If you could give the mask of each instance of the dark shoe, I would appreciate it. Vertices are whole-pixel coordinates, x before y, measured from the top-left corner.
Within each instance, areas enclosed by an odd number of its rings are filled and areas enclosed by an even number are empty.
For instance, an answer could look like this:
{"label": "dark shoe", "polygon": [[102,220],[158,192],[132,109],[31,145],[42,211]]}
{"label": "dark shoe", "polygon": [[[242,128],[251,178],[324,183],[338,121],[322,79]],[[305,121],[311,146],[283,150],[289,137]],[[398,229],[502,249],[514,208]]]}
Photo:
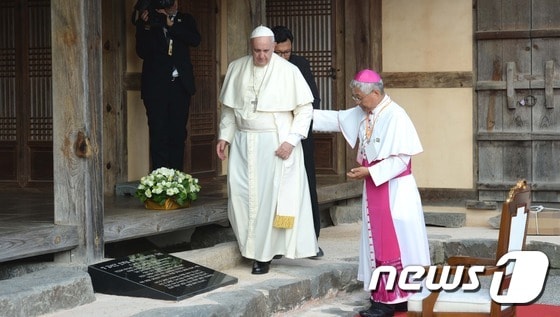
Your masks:
{"label": "dark shoe", "polygon": [[324,254],[323,250],[319,247],[319,250],[315,256],[308,257],[311,259],[317,259],[324,256]]}
{"label": "dark shoe", "polygon": [[406,312],[408,311],[407,302],[401,302],[403,303],[394,304],[394,310],[397,312]]}
{"label": "dark shoe", "polygon": [[359,311],[359,315],[363,317],[393,317],[394,315],[395,310],[394,305],[386,304],[378,302],[372,302],[371,306],[366,310]]}
{"label": "dark shoe", "polygon": [[282,255],[276,255],[272,258],[275,259],[280,259],[284,256]]}
{"label": "dark shoe", "polygon": [[253,263],[252,274],[264,274],[268,273],[269,269],[269,264],[270,266],[271,261],[265,262],[254,261]]}

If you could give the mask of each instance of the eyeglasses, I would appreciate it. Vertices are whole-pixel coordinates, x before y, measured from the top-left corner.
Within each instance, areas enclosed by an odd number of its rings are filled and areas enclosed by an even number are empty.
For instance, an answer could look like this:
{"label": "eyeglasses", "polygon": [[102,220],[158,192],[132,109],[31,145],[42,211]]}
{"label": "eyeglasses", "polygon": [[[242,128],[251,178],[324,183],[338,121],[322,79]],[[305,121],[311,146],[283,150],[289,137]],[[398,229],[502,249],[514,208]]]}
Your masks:
{"label": "eyeglasses", "polygon": [[373,91],[369,93],[364,95],[365,96],[361,96],[356,94],[352,94],[351,98],[352,98],[353,101],[357,103],[361,103],[365,97],[366,97],[372,93],[373,93]]}
{"label": "eyeglasses", "polygon": [[360,103],[363,99],[365,96],[364,97],[357,95],[352,95],[351,97],[354,102]]}
{"label": "eyeglasses", "polygon": [[290,50],[286,50],[284,51],[274,51],[274,53],[276,53],[278,55],[283,56],[290,55],[292,51]]}
{"label": "eyeglasses", "polygon": [[364,97],[357,95],[352,95],[352,100],[354,100],[354,101],[359,103],[362,102],[367,95],[362,96]]}

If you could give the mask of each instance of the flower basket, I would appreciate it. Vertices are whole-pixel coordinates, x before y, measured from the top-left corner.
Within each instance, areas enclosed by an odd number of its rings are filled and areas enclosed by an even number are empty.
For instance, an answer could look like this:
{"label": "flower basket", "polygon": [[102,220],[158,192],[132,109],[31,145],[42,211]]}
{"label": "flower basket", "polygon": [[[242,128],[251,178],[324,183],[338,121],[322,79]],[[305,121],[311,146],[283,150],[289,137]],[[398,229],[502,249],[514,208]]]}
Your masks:
{"label": "flower basket", "polygon": [[190,206],[190,201],[186,201],[183,205],[180,205],[170,198],[169,198],[164,201],[163,206],[158,203],[152,200],[146,200],[144,203],[146,209],[159,210],[172,210],[182,208],[189,208]]}
{"label": "flower basket", "polygon": [[177,170],[166,168],[160,168],[153,171],[149,175],[142,177],[135,194],[144,204],[147,209],[160,210],[169,210],[189,207],[191,202],[197,199],[201,187],[198,183],[198,179],[194,178],[190,175]]}

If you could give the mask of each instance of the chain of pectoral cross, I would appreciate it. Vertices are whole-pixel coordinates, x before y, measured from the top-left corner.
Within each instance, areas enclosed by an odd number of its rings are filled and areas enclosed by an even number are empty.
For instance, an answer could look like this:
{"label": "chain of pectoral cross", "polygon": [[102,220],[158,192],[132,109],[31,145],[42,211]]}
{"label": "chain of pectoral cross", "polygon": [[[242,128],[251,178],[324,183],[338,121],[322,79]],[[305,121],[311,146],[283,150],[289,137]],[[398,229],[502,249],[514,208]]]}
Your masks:
{"label": "chain of pectoral cross", "polygon": [[253,78],[252,88],[255,95],[255,96],[254,100],[250,101],[253,106],[253,112],[256,112],[258,104],[258,96],[259,94],[265,79],[268,69],[268,65],[267,63],[265,70],[265,71],[260,84],[258,90],[255,89],[255,81],[256,77],[255,74],[255,66],[253,65]]}
{"label": "chain of pectoral cross", "polygon": [[387,99],[384,103],[380,104],[381,107],[378,112],[374,115],[373,116],[373,111],[369,111],[366,115],[365,120],[365,134],[364,143],[369,143],[376,123],[382,111],[389,105],[391,100]]}

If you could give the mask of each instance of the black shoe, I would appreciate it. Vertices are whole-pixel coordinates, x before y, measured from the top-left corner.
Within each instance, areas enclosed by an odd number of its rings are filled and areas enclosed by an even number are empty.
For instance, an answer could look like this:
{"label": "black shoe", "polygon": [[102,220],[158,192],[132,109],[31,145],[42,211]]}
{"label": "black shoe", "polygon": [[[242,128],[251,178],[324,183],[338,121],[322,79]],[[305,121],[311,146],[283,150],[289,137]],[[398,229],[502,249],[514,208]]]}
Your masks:
{"label": "black shoe", "polygon": [[359,311],[359,315],[363,317],[393,317],[394,315],[395,310],[394,305],[386,304],[378,302],[373,302],[372,300],[372,303],[370,307],[366,310]]}
{"label": "black shoe", "polygon": [[284,256],[282,255],[276,255],[272,258],[275,259],[280,259]]}
{"label": "black shoe", "polygon": [[308,257],[311,259],[317,259],[324,256],[324,254],[323,250],[319,247],[319,250],[315,256]]}
{"label": "black shoe", "polygon": [[403,303],[394,304],[394,310],[397,312],[406,312],[408,311],[407,302],[401,302]]}
{"label": "black shoe", "polygon": [[254,261],[253,263],[252,274],[264,274],[268,273],[271,261],[266,262]]}

